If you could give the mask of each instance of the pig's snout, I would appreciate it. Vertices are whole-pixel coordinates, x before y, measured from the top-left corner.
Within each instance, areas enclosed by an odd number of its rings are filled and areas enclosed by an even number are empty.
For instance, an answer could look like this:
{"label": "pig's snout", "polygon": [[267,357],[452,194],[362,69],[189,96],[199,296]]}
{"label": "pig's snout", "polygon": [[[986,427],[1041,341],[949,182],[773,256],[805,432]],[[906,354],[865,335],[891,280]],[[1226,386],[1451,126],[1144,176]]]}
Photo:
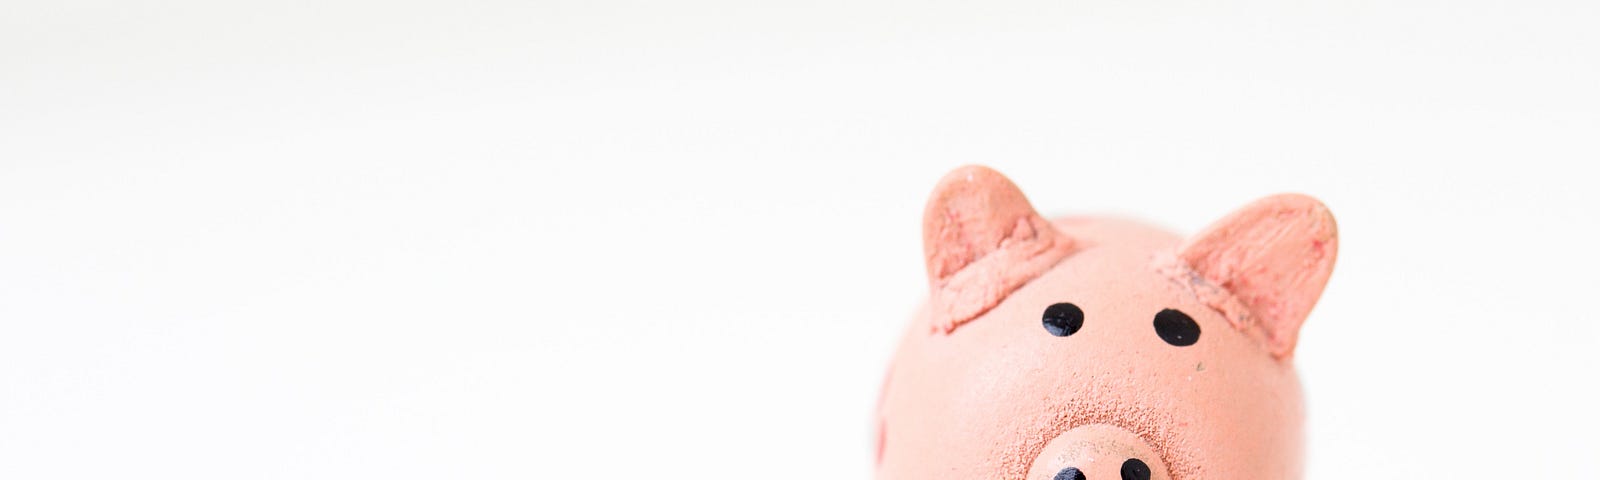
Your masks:
{"label": "pig's snout", "polygon": [[1027,479],[1035,480],[1170,480],[1166,466],[1152,448],[1136,435],[1124,429],[1107,425],[1086,425],[1069,430],[1049,442],[1033,463]]}

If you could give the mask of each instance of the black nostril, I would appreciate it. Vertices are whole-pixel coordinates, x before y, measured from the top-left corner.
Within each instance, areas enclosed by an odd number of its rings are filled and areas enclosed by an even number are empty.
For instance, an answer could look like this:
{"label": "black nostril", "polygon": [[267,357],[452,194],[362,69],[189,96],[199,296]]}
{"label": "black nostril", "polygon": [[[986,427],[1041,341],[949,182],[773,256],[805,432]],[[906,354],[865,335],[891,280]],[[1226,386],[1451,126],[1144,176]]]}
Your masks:
{"label": "black nostril", "polygon": [[1072,467],[1062,469],[1052,480],[1086,480],[1085,476],[1079,469]]}
{"label": "black nostril", "polygon": [[1148,465],[1136,458],[1130,458],[1124,462],[1121,468],[1121,478],[1124,480],[1149,480],[1151,475]]}

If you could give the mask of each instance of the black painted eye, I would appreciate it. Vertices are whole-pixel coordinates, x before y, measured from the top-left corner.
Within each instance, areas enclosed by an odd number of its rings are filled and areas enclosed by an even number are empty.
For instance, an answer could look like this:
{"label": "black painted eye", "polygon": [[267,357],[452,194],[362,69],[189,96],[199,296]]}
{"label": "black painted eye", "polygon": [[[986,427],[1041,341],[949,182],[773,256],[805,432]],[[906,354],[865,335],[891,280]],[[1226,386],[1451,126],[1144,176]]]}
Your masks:
{"label": "black painted eye", "polygon": [[1072,467],[1067,467],[1056,474],[1053,480],[1086,480],[1085,476],[1079,469]]}
{"label": "black painted eye", "polygon": [[1196,343],[1201,333],[1198,324],[1189,316],[1180,311],[1173,309],[1164,309],[1156,315],[1154,321],[1154,327],[1159,336],[1166,342],[1174,346],[1188,346]]}
{"label": "black painted eye", "polygon": [[1050,334],[1060,337],[1069,336],[1081,329],[1084,321],[1084,313],[1079,307],[1070,303],[1058,303],[1048,307],[1043,314],[1043,326]]}
{"label": "black painted eye", "polygon": [[1124,462],[1121,468],[1121,478],[1124,480],[1149,480],[1151,475],[1148,465],[1136,458],[1130,458]]}

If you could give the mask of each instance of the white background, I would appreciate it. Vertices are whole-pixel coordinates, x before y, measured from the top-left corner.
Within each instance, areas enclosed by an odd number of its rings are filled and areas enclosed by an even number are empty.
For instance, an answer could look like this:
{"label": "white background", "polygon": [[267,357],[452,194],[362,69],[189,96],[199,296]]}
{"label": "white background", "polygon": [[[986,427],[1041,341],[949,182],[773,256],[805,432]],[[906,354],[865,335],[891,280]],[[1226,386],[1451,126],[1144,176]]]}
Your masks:
{"label": "white background", "polygon": [[871,405],[896,338],[925,291],[919,233],[922,202],[940,174],[962,163],[989,163],[1015,179],[1043,212],[1128,214],[1189,233],[1253,198],[1281,191],[1309,192],[1329,204],[1341,223],[1342,249],[1333,280],[1305,329],[1297,361],[1309,396],[1309,478],[1592,478],[1600,466],[1597,216],[1600,148],[1600,11],[1594,2],[1153,0],[673,2],[104,2],[66,0],[0,4],[0,478],[869,478]]}

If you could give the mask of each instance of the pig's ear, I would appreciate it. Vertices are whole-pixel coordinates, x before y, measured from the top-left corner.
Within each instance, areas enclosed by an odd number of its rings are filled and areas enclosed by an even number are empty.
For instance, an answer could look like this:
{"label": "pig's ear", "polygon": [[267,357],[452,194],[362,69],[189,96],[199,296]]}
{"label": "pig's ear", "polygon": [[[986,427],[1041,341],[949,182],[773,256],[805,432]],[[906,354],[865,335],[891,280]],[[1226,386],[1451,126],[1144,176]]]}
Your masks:
{"label": "pig's ear", "polygon": [[982,166],[964,166],[946,175],[937,186],[927,204],[924,216],[924,250],[931,291],[931,312],[935,328],[946,333],[989,310],[1021,286],[1045,272],[1073,250],[1074,242],[1037,214],[1020,190],[1000,173]]}
{"label": "pig's ear", "polygon": [[1337,251],[1337,230],[1331,212],[1317,200],[1303,195],[1285,194],[1260,199],[1226,216],[1190,239],[1179,250],[1179,258],[1209,284],[1226,290],[1246,308],[1253,323],[1265,332],[1270,351],[1278,358],[1289,357],[1293,352],[1301,326],[1321,294],[1332,271]]}

